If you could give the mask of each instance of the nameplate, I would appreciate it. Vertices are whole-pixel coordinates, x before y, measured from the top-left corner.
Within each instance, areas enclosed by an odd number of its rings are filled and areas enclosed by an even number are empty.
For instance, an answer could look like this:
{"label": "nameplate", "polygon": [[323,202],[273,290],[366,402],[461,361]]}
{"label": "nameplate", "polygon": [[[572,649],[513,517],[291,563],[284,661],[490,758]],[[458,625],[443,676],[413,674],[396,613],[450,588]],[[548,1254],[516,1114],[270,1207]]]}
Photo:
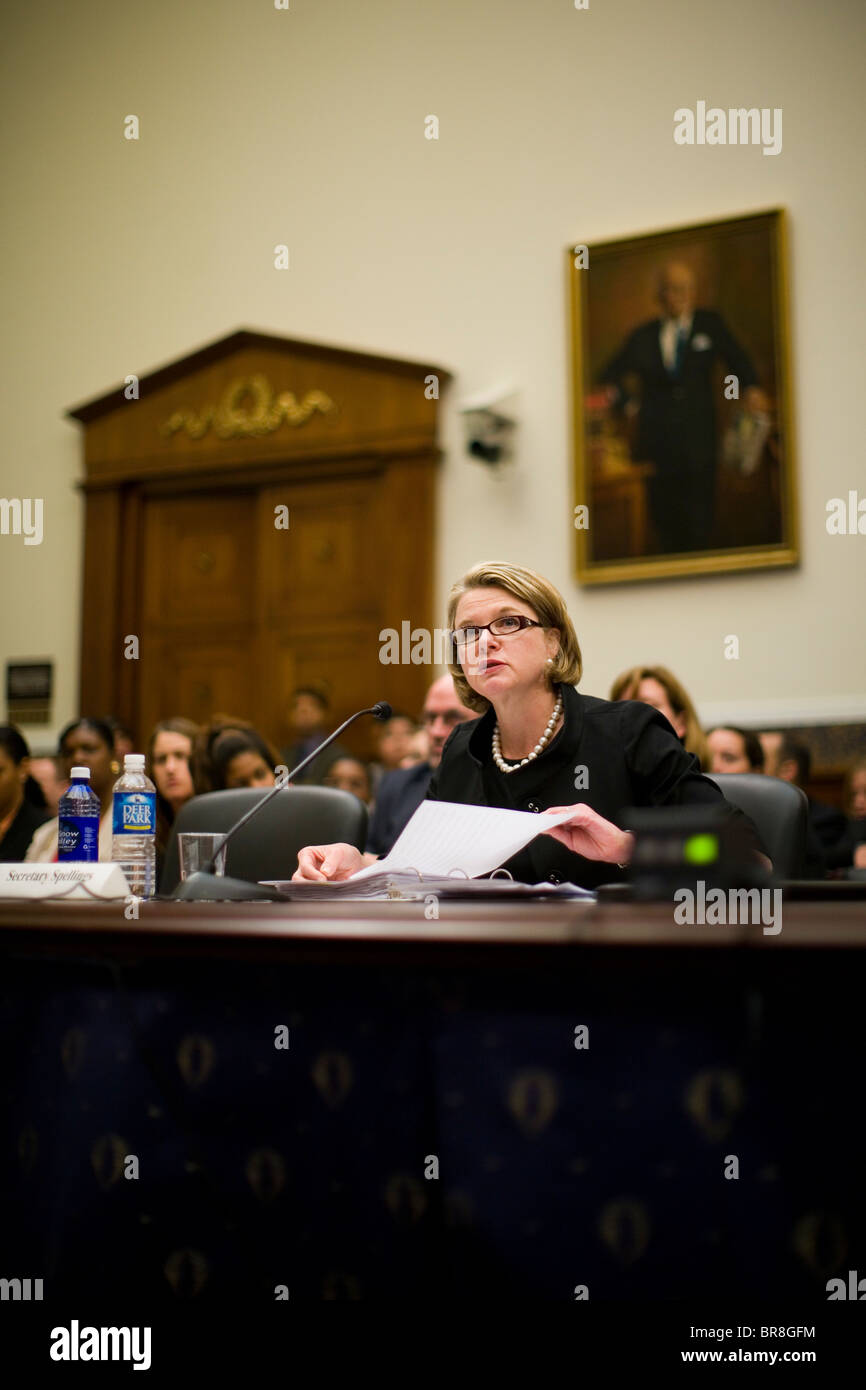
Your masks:
{"label": "nameplate", "polygon": [[0,899],[51,900],[115,900],[128,898],[132,892],[118,863],[70,863],[20,863],[0,865]]}

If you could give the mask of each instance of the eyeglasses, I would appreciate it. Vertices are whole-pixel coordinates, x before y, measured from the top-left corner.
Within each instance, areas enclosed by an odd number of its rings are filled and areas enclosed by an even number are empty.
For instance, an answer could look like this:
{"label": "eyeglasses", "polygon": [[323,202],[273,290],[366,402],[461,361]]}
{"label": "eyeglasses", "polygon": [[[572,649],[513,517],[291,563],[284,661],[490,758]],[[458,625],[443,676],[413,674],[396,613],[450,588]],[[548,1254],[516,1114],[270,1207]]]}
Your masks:
{"label": "eyeglasses", "polygon": [[485,625],[466,626],[452,631],[451,636],[457,647],[472,645],[478,641],[482,632],[488,631],[497,637],[513,635],[525,629],[532,627],[544,628],[544,624],[521,615],[504,615]]}

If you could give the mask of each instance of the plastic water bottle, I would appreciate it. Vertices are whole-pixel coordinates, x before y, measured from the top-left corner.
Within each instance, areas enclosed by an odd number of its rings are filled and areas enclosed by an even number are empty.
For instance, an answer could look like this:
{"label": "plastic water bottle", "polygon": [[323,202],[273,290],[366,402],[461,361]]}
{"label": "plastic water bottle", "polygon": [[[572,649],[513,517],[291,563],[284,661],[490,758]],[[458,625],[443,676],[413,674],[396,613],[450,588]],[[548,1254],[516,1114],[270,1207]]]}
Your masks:
{"label": "plastic water bottle", "polygon": [[143,754],[125,754],[123,773],[115,784],[113,791],[113,837],[112,858],[121,867],[133,895],[143,898],[152,897],[155,889],[156,788],[144,772],[145,758]]}
{"label": "plastic water bottle", "polygon": [[59,801],[58,862],[99,862],[99,831],[101,812],[101,801],[89,784],[90,768],[81,766],[71,768],[71,784]]}

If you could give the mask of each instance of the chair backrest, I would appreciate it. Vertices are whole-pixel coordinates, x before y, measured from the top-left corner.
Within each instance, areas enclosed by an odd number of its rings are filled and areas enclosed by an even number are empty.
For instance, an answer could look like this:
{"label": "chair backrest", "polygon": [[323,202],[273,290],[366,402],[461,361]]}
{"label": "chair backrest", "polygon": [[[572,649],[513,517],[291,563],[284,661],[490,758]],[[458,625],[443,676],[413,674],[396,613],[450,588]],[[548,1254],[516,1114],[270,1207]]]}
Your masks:
{"label": "chair backrest", "polygon": [[[307,845],[344,841],[364,851],[368,814],[366,805],[352,794],[334,788],[289,786],[231,840],[227,850],[226,874],[253,882],[265,879],[288,879],[296,871],[298,851]],[[186,831],[227,831],[251,806],[266,797],[267,790],[243,788],[207,793],[193,798],[181,808],[172,826],[160,878],[160,893],[171,893],[180,881],[177,835]]]}
{"label": "chair backrest", "polygon": [[808,817],[808,801],[803,791],[791,783],[763,774],[743,773],[739,774],[708,774],[729,802],[743,811],[752,819],[772,861],[775,876],[786,879],[802,877],[805,854]]}

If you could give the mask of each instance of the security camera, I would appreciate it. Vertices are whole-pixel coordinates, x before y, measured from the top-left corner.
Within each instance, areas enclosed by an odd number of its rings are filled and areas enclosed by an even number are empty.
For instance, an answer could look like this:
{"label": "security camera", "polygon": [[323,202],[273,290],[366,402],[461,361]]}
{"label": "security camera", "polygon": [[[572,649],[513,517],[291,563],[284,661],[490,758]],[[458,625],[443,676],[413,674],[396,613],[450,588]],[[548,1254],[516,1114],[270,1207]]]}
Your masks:
{"label": "security camera", "polygon": [[496,465],[512,455],[513,447],[513,434],[517,422],[514,416],[512,403],[515,392],[501,390],[486,392],[481,396],[465,402],[460,408],[464,423],[466,449],[469,456],[490,465]]}

